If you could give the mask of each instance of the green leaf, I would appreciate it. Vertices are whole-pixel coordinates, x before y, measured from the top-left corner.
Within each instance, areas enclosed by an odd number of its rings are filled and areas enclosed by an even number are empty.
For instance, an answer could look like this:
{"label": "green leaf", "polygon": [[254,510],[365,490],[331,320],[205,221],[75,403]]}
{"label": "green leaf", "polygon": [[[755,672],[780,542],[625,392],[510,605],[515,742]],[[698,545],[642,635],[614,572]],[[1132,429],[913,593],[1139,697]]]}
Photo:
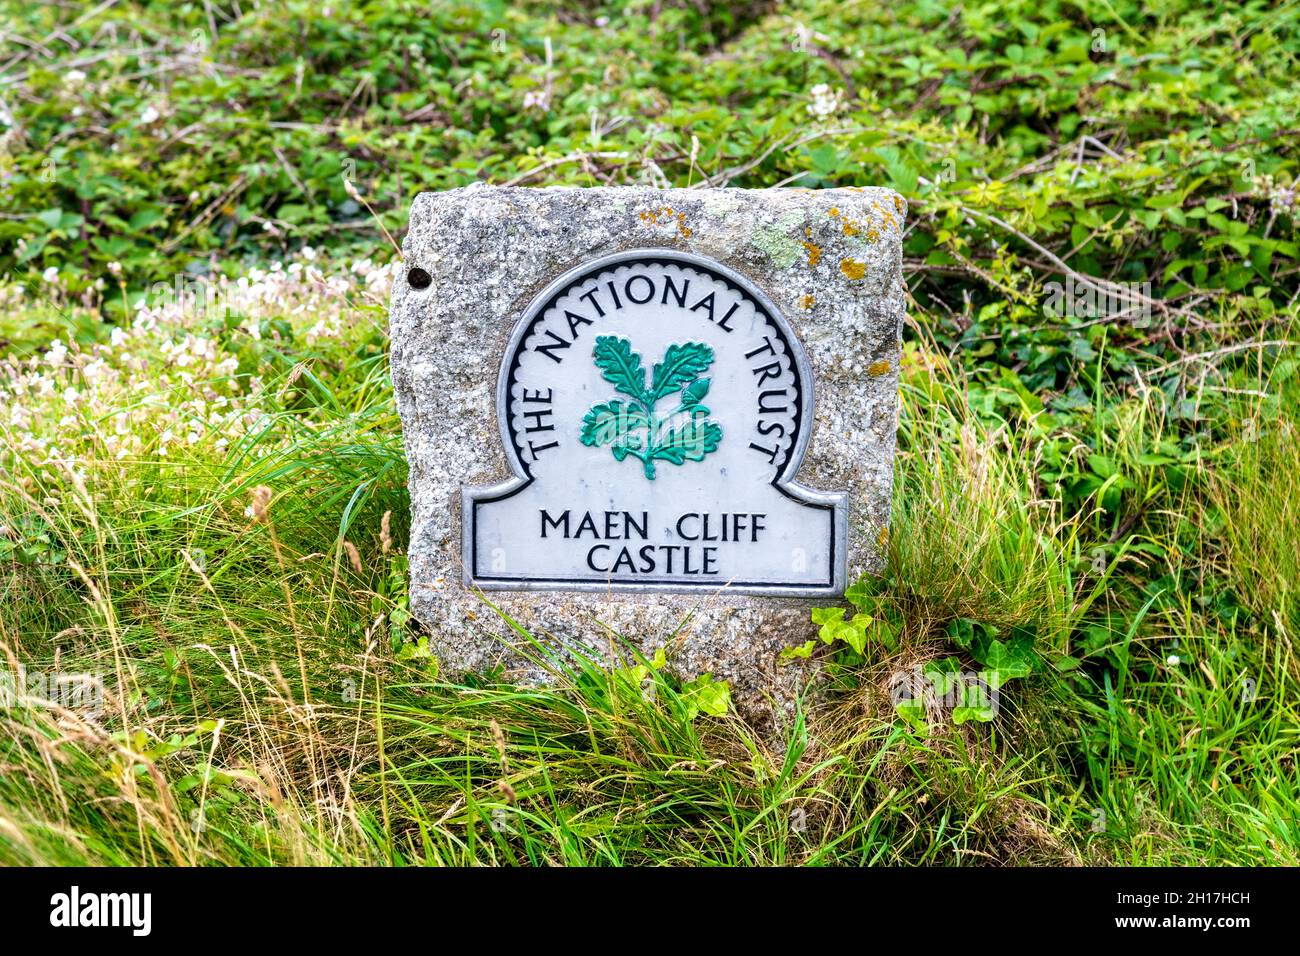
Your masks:
{"label": "green leaf", "polygon": [[896,713],[906,722],[919,732],[924,732],[928,725],[923,699],[919,697],[898,702],[895,707]]}
{"label": "green leaf", "polygon": [[850,620],[837,628],[837,636],[852,648],[859,655],[864,654],[867,633],[867,629],[872,623],[873,619],[870,615],[859,613],[853,616]]}
{"label": "green leaf", "polygon": [[951,621],[944,631],[949,640],[964,650],[970,649],[974,640],[976,628],[981,628],[985,626],[967,618],[958,618]]}
{"label": "green leaf", "polygon": [[963,705],[955,707],[951,712],[953,723],[959,726],[970,720],[988,723],[994,719],[995,713],[991,707],[979,705],[972,706]]}
{"label": "green leaf", "polygon": [[598,404],[590,409],[583,419],[580,437],[581,443],[589,447],[597,447],[609,444],[615,445],[615,456],[621,461],[630,450],[638,450],[644,446],[645,436],[641,433],[649,429],[649,419],[639,405],[614,399],[607,403]]}
{"label": "green leaf", "polygon": [[946,658],[927,662],[923,669],[924,675],[930,679],[936,695],[942,697],[950,693],[960,680],[963,669],[962,663],[958,658],[950,656]]}
{"label": "green leaf", "polygon": [[648,400],[645,391],[645,375],[640,356],[632,351],[629,340],[610,336],[602,336],[597,338],[593,352],[594,361],[606,380],[613,384],[616,390],[635,399],[649,407],[653,406],[655,400]]}
{"label": "green leaf", "polygon": [[701,417],[683,424],[680,428],[672,428],[665,434],[662,443],[652,451],[653,457],[669,461],[680,466],[685,460],[702,461],[706,455],[715,451],[721,442],[722,430],[720,426]]}
{"label": "green leaf", "polygon": [[868,606],[874,606],[873,584],[865,578],[848,587],[844,594],[845,600],[854,605],[860,610],[866,610]]}
{"label": "green leaf", "polygon": [[999,672],[1003,680],[1028,676],[1034,669],[1037,659],[1028,642],[1021,638],[1012,638],[1007,641],[995,640],[990,641],[986,650],[976,658],[983,665]]}
{"label": "green leaf", "polygon": [[35,214],[37,219],[49,230],[57,228],[60,224],[63,214],[61,209],[57,208],[52,208]]}
{"label": "green leaf", "polygon": [[683,685],[681,693],[681,697],[687,708],[688,719],[694,720],[700,713],[718,717],[725,716],[730,708],[730,693],[728,681],[716,681],[710,673],[704,673]]}
{"label": "green leaf", "polygon": [[811,622],[820,626],[819,637],[825,645],[832,643],[835,638],[835,627],[844,622],[845,609],[837,607],[811,608]]}
{"label": "green leaf", "polygon": [[1116,474],[1117,467],[1113,459],[1102,455],[1094,454],[1088,456],[1088,463],[1093,472],[1103,478],[1109,478]]}
{"label": "green leaf", "polygon": [[797,659],[806,659],[810,658],[812,653],[815,648],[817,643],[815,639],[810,639],[803,644],[798,646],[783,648],[777,657],[780,664],[788,664]]}
{"label": "green leaf", "polygon": [[653,366],[652,383],[648,404],[652,405],[665,395],[682,388],[704,372],[713,361],[714,355],[712,348],[706,344],[689,342],[681,345],[671,345],[667,350],[663,361]]}

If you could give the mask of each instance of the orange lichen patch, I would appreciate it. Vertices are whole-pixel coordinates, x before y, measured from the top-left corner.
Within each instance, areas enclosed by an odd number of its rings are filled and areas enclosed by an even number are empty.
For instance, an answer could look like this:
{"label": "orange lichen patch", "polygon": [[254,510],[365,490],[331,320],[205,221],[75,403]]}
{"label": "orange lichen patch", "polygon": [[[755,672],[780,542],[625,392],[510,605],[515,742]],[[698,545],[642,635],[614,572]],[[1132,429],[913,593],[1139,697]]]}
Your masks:
{"label": "orange lichen patch", "polygon": [[906,209],[906,203],[901,196],[896,194],[894,197],[894,204],[896,209],[899,213],[903,213]]}
{"label": "orange lichen patch", "polygon": [[808,254],[808,267],[816,267],[822,256],[822,249],[810,241],[812,236],[812,231],[810,227],[806,227],[805,232],[806,240],[802,243]]}
{"label": "orange lichen patch", "polygon": [[815,302],[815,296],[811,294],[806,294],[802,296],[801,303],[802,308],[806,310],[810,310],[814,308]]}
{"label": "orange lichen patch", "polygon": [[887,526],[882,526],[879,533],[877,541],[878,545],[882,550],[887,547],[889,539],[889,530]]}
{"label": "orange lichen patch", "polygon": [[678,212],[669,206],[664,206],[657,209],[643,211],[638,215],[642,221],[650,225],[675,224],[678,233],[684,238],[690,238],[692,230],[686,226],[684,213]]}
{"label": "orange lichen patch", "polygon": [[890,364],[888,360],[880,360],[871,364],[867,370],[870,375],[877,377],[888,373],[890,369]]}
{"label": "orange lichen patch", "polygon": [[859,262],[849,258],[841,259],[840,268],[841,272],[850,280],[861,280],[865,274],[865,263]]}
{"label": "orange lichen patch", "polygon": [[861,231],[861,224],[840,211],[838,207],[834,207],[828,211],[831,217],[840,219],[842,232],[846,236],[851,236],[858,235]]}

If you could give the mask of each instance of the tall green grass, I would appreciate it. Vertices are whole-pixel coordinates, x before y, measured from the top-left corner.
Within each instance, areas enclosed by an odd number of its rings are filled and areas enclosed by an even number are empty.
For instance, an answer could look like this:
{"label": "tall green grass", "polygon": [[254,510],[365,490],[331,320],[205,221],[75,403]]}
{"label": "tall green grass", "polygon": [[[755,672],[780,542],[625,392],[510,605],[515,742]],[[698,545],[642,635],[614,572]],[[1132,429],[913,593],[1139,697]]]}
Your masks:
{"label": "tall green grass", "polygon": [[[919,362],[904,375],[895,507],[880,595],[903,614],[903,641],[802,703],[796,720],[778,736],[756,736],[739,718],[696,715],[673,682],[650,668],[607,671],[591,661],[550,662],[552,687],[524,688],[439,674],[405,608],[406,467],[382,360],[320,365],[308,380],[288,362],[267,383],[277,402],[261,428],[220,454],[200,450],[78,474],[18,467],[0,482],[0,513],[7,528],[42,532],[45,553],[0,564],[0,646],[10,669],[101,673],[108,695],[99,715],[29,699],[0,713],[0,862],[11,864],[912,864],[1297,862],[1295,596],[1296,424],[1281,412],[1258,441],[1188,466],[1193,480],[1174,484],[1143,472],[1142,457],[1166,439],[1167,422],[1154,395],[1108,396],[1077,446],[1112,457],[1133,482],[1116,512],[1093,498],[1074,508],[1042,481],[1033,419],[975,411],[979,383],[939,362]],[[891,674],[951,652],[942,628],[955,617],[1037,628],[1047,669],[1005,688],[997,720],[976,728],[937,721],[920,733],[897,718],[887,694]]]}

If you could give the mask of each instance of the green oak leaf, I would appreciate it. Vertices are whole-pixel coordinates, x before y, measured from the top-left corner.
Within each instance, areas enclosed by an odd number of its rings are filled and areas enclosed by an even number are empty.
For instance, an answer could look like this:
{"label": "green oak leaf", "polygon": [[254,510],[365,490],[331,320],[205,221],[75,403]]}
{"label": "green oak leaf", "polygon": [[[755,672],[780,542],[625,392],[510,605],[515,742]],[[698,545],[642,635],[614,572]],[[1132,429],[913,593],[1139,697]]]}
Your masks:
{"label": "green oak leaf", "polygon": [[[645,373],[640,356],[633,351],[628,340],[611,336],[600,336],[593,350],[593,360],[605,379],[636,401],[610,400],[593,406],[583,419],[579,440],[588,447],[608,446],[618,463],[631,456],[641,461],[646,479],[656,478],[655,460],[681,465],[686,461],[700,461],[718,448],[723,436],[722,427],[707,419],[711,411],[700,403],[709,390],[709,380],[697,376],[711,364],[715,355],[709,346],[699,343],[668,346],[664,360],[653,368],[654,386],[648,393],[645,388]],[[681,405],[665,418],[658,417],[655,408],[661,397],[681,389]]]}
{"label": "green oak leaf", "polygon": [[630,447],[641,447],[627,440],[634,431],[649,428],[649,419],[639,404],[613,400],[593,406],[584,417],[580,437],[581,443],[591,448],[611,444],[624,446],[624,457]]}
{"label": "green oak leaf", "polygon": [[689,384],[705,371],[714,360],[713,348],[703,343],[688,342],[680,345],[669,345],[662,362],[656,364],[653,369],[650,395],[651,405],[664,396]]}
{"label": "green oak leaf", "polygon": [[611,336],[601,336],[596,339],[593,355],[595,363],[602,372],[605,379],[615,386],[616,390],[652,407],[656,398],[648,401],[645,389],[645,372],[639,355],[632,351],[629,340]]}
{"label": "green oak leaf", "polygon": [[707,454],[716,450],[722,438],[722,430],[717,424],[701,418],[685,423],[679,428],[669,429],[660,445],[653,453],[654,457],[680,464],[687,460],[702,461]]}

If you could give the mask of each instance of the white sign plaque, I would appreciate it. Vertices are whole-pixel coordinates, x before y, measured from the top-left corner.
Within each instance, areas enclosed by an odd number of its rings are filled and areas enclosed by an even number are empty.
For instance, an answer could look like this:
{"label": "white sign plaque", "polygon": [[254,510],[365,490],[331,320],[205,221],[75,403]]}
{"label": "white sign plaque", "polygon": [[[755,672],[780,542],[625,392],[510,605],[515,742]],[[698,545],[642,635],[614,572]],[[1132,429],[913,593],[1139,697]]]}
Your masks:
{"label": "white sign plaque", "polygon": [[523,314],[506,348],[497,388],[497,414],[512,479],[490,487],[462,489],[462,556],[466,586],[501,590],[729,591],[780,596],[831,596],[843,593],[847,570],[847,494],[807,490],[795,481],[812,430],[813,378],[802,346],[775,305],[747,279],[705,257],[666,249],[638,249],[598,258],[572,269],[545,289]]}

